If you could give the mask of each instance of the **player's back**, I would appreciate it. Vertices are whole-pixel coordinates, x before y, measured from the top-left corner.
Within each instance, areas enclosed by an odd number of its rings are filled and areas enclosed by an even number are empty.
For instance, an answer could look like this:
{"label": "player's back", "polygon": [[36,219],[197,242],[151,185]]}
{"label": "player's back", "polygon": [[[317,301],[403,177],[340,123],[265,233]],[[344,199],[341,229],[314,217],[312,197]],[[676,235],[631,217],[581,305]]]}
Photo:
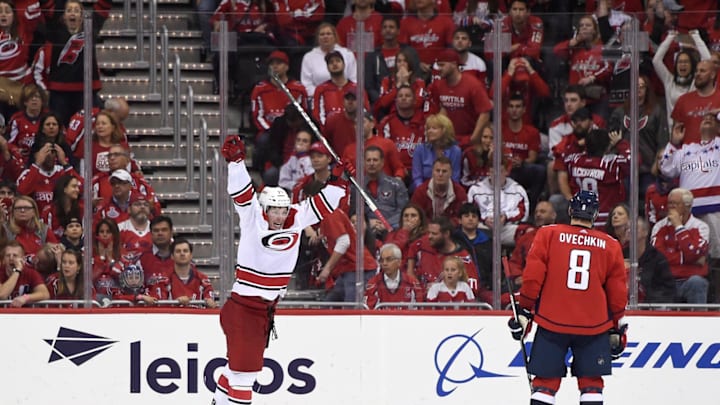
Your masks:
{"label": "player's back", "polygon": [[622,155],[609,154],[601,157],[590,155],[586,153],[579,153],[568,157],[566,162],[572,190],[576,192],[580,190],[592,191],[598,194],[599,204],[599,215],[595,223],[595,227],[604,227],[611,209],[617,204],[624,201],[626,196],[625,179],[629,173],[629,163],[626,157]]}
{"label": "player's back", "polygon": [[523,274],[522,299],[537,299],[535,322],[544,328],[555,332],[588,335],[602,333],[611,327],[612,313],[619,313],[623,311],[627,301],[626,273],[621,247],[616,240],[603,232],[574,225],[546,225],[538,230],[529,254]]}

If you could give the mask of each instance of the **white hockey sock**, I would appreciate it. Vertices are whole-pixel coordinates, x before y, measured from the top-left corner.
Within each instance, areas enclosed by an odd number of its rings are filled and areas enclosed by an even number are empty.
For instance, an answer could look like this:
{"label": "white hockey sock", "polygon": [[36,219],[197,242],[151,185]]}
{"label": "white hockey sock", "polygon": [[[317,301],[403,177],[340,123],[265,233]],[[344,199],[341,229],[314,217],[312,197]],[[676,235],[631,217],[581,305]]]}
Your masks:
{"label": "white hockey sock", "polygon": [[250,405],[252,401],[252,388],[257,376],[258,372],[235,372],[226,368],[218,380],[214,396],[215,405]]}

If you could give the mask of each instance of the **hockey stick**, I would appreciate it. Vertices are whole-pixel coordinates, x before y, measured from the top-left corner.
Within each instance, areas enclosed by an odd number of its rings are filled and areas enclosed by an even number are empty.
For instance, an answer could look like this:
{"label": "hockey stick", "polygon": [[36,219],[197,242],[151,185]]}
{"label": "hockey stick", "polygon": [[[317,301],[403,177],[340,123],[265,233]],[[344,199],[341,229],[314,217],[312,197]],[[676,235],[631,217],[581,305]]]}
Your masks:
{"label": "hockey stick", "polygon": [[[508,291],[510,298],[513,315],[514,318],[517,323],[520,324],[519,317],[517,310],[517,304],[513,292],[512,286],[510,280],[510,273],[509,264],[507,256],[502,256],[502,266],[504,270],[505,276],[505,280],[507,285]],[[531,391],[532,393],[532,378],[528,368],[529,364],[529,360],[526,349],[524,340],[524,336],[521,336],[520,339],[521,350],[527,378],[528,382]]]}
{"label": "hockey stick", "polygon": [[[287,87],[271,69],[268,69],[268,73],[272,80],[279,85],[281,89],[298,111],[306,122],[310,128],[330,153],[332,157],[339,164],[343,164],[340,158],[336,153],[327,140],[322,134],[305,110],[295,98]],[[380,211],[372,199],[359,184],[355,178],[346,170],[345,172],[351,183],[357,190],[365,202],[368,207],[373,213],[383,224],[388,231],[392,230],[393,228]]]}

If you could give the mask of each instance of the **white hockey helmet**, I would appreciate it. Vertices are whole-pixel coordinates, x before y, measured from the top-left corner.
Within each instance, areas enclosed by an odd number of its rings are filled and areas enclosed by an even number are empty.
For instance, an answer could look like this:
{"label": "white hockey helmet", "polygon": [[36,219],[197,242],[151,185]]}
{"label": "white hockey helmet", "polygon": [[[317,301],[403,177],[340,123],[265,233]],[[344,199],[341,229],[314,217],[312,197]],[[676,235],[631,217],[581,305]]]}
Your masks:
{"label": "white hockey helmet", "polygon": [[264,187],[259,196],[258,200],[265,213],[269,207],[275,207],[286,208],[291,205],[291,201],[287,193],[283,188],[279,187]]}

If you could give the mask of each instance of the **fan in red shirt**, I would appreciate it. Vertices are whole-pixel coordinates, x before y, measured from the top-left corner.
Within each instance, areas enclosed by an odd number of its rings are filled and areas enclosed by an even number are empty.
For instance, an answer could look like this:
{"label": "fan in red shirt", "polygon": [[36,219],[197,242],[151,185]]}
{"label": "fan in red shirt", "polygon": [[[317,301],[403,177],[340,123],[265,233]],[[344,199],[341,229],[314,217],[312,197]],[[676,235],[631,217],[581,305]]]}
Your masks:
{"label": "fan in red shirt", "polygon": [[[501,83],[502,99],[507,100],[514,94],[521,94],[526,108],[523,116],[523,122],[529,124],[533,124],[533,107],[538,105],[542,100],[550,97],[550,89],[548,85],[532,66],[532,65],[526,58],[512,58],[509,63],[507,69],[502,76]],[[495,84],[493,81],[489,94],[493,98]],[[502,115],[502,120],[507,119],[507,110],[503,108]]]}
{"label": "fan in red shirt", "polygon": [[438,63],[440,67],[441,79],[432,83],[429,88],[429,109],[431,113],[439,112],[447,116],[453,123],[458,144],[463,149],[471,144],[471,140],[479,136],[481,128],[489,121],[493,105],[488,96],[483,84],[470,75],[463,75],[458,68],[459,56],[455,50],[445,49],[438,58]]}
{"label": "fan in red shirt", "polygon": [[124,250],[123,258],[128,262],[133,263],[137,262],[144,253],[152,251],[152,240],[150,230],[150,203],[142,193],[132,193],[128,210],[129,218],[126,220],[118,223],[118,228],[120,232],[121,249]]}
{"label": "fan in red shirt", "polygon": [[[114,115],[107,111],[103,110],[97,114],[95,124],[92,142],[92,150],[91,154],[92,160],[93,176],[99,172],[106,172],[110,171],[108,154],[111,146],[119,143],[129,150],[129,146]],[[75,150],[75,156],[79,159],[84,159],[84,142],[79,142]]]}
{"label": "fan in red shirt", "polygon": [[49,299],[50,295],[40,274],[31,267],[27,265],[25,258],[25,252],[21,244],[16,241],[9,241],[3,250],[3,256],[2,269],[0,269],[0,299],[12,299],[11,307],[19,307],[43,300]]}
{"label": "fan in red shirt", "polygon": [[19,194],[30,195],[37,203],[40,213],[47,206],[51,205],[54,197],[54,193],[55,183],[62,177],[66,175],[72,176],[78,179],[82,189],[82,177],[70,166],[62,148],[58,145],[48,141],[44,146],[43,144],[35,154],[33,162],[20,176],[17,181]]}
{"label": "fan in red shirt", "polygon": [[12,115],[9,122],[10,132],[9,143],[15,145],[27,162],[30,152],[39,130],[39,124],[40,116],[44,108],[47,104],[47,94],[34,84],[23,86],[21,97],[19,101],[20,106],[23,106],[23,110],[19,111]]}
{"label": "fan in red shirt", "polygon": [[[269,131],[272,124],[275,119],[283,115],[287,106],[290,102],[287,96],[273,80],[264,80],[255,85],[250,96],[252,117],[259,134],[260,133]],[[288,78],[289,62],[289,58],[285,52],[276,50],[268,55],[267,62],[269,67],[285,85],[296,100],[304,107],[307,102],[308,95],[305,88],[300,81],[295,80]]]}
{"label": "fan in red shirt", "polygon": [[390,75],[383,78],[380,87],[380,97],[374,105],[374,114],[379,117],[384,116],[395,111],[395,103],[397,92],[401,87],[408,86],[413,90],[415,103],[415,107],[419,109],[423,107],[426,94],[425,81],[419,76],[419,72],[414,72],[411,63],[411,48],[399,49],[395,57],[395,66],[390,69]]}
{"label": "fan in red shirt", "polygon": [[451,17],[447,15],[440,15],[436,13],[434,0],[415,0],[417,11],[415,15],[408,15],[401,20],[399,38],[400,43],[411,45],[417,51],[420,61],[422,70],[427,73],[430,73],[432,65],[444,48],[451,47],[455,25]]}
{"label": "fan in red shirt", "polygon": [[191,305],[191,301],[203,300],[208,308],[216,308],[217,304],[214,299],[213,288],[208,276],[198,270],[192,261],[193,257],[193,248],[191,243],[185,239],[177,239],[170,246],[171,256],[173,263],[173,269],[167,275],[168,278],[166,288],[160,290],[163,295],[155,298],[164,299],[177,300],[180,305],[185,306]]}
{"label": "fan in red shirt", "polygon": [[382,246],[379,251],[381,271],[372,277],[368,282],[365,291],[365,302],[369,309],[376,309],[379,304],[396,303],[407,303],[422,302],[424,299],[424,290],[416,278],[400,270],[402,258],[402,254],[400,248],[391,242]]}
{"label": "fan in red shirt", "polygon": [[695,86],[695,90],[686,93],[679,97],[672,112],[671,116],[674,121],[683,124],[685,131],[684,144],[700,142],[700,124],[707,113],[713,113],[720,110],[720,91],[717,90],[716,83],[717,73],[712,61],[708,60],[704,60],[697,64],[694,82]]}
{"label": "fan in red shirt", "polygon": [[374,0],[352,0],[352,14],[341,18],[336,27],[337,31],[339,44],[349,49],[354,50],[355,44],[355,31],[358,20],[364,22],[365,31],[373,34],[373,48],[380,46],[382,42],[381,27],[384,16],[373,9]]}
{"label": "fan in red shirt", "polygon": [[424,288],[440,280],[443,259],[452,255],[458,257],[464,262],[468,278],[468,283],[480,301],[492,302],[492,293],[484,288],[479,281],[479,277],[471,255],[456,242],[451,237],[454,227],[447,217],[437,217],[428,222],[428,234],[411,245],[408,252],[407,269],[407,275],[416,276]]}
{"label": "fan in red shirt", "polygon": [[[365,112],[363,121],[364,123],[364,129],[365,147],[372,146],[376,146],[382,149],[385,162],[383,169],[384,173],[390,176],[400,179],[404,179],[407,174],[405,167],[400,159],[398,151],[395,145],[392,141],[381,136],[377,135],[377,130],[373,116]],[[354,163],[356,160],[356,142],[352,142],[344,148],[341,161]]]}
{"label": "fan in red shirt", "polygon": [[172,218],[165,216],[156,216],[150,223],[152,246],[151,250],[142,254],[139,261],[140,266],[143,270],[145,282],[149,294],[156,296],[161,296],[162,292],[160,291],[167,283],[168,275],[173,271],[174,265],[171,255],[170,247],[173,240],[173,227]]}
{"label": "fan in red shirt", "polygon": [[[341,112],[343,109],[343,98],[349,92],[356,92],[357,86],[355,83],[347,79],[345,75],[345,63],[342,54],[338,51],[331,51],[324,57],[327,64],[327,68],[331,76],[331,79],[317,86],[313,96],[313,110],[314,118],[319,121],[324,126],[329,115],[334,112]],[[369,110],[369,103],[366,95],[364,101],[365,108]]]}
{"label": "fan in red shirt", "polygon": [[381,136],[392,141],[399,153],[400,159],[407,171],[411,173],[412,167],[412,159],[414,152],[418,145],[424,143],[425,137],[425,116],[422,110],[416,107],[416,97],[412,88],[407,85],[402,85],[396,90],[395,105],[395,111],[384,117],[379,124],[379,132]]}
{"label": "fan in red shirt", "polygon": [[[66,133],[66,141],[71,147],[74,152],[83,142],[85,132],[84,127],[85,115],[84,110],[80,110],[73,114],[69,121]],[[108,112],[115,118],[123,138],[123,142],[127,142],[127,130],[123,123],[128,117],[130,112],[128,102],[123,98],[113,98],[105,101],[104,110]],[[94,132],[95,121],[101,109],[94,106],[91,111],[92,116],[91,123]]]}
{"label": "fan in red shirt", "polygon": [[[534,63],[540,63],[540,56],[544,33],[543,21],[538,17],[530,15],[530,8],[528,0],[511,0],[509,14],[502,21],[501,29],[502,33],[511,33],[511,46],[509,56],[510,58],[525,57],[529,59]],[[486,56],[487,60],[492,60],[493,56],[492,52],[486,50]]]}
{"label": "fan in red shirt", "polygon": [[299,45],[308,45],[312,44],[314,38],[316,27],[322,22],[325,15],[325,3],[321,0],[271,0],[274,10],[279,32],[284,42],[289,43],[295,43]]}
{"label": "fan in red shirt", "polygon": [[41,222],[37,205],[33,199],[27,196],[19,195],[15,197],[10,216],[8,221],[5,225],[5,232],[8,240],[14,240],[21,244],[24,252],[30,262],[37,252],[47,243],[59,243],[58,239],[46,225]]}

